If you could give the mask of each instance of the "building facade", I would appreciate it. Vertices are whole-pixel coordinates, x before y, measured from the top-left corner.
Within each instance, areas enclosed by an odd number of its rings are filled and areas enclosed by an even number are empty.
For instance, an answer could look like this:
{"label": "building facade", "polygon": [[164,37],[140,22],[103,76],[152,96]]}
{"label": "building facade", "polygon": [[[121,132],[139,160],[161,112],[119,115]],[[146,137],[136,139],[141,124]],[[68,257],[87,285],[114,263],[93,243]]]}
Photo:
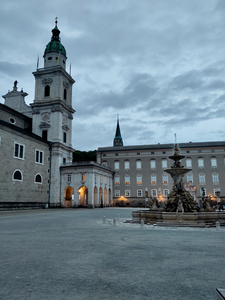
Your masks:
{"label": "building facade", "polygon": [[[143,205],[151,197],[156,197],[161,201],[165,201],[172,188],[173,184],[172,178],[164,171],[172,166],[172,161],[168,157],[174,154],[174,144],[164,144],[133,146],[123,146],[121,134],[118,136],[118,122],[113,147],[104,147],[98,148],[97,155],[97,162],[113,169],[115,173],[114,178],[114,186],[113,201],[114,205]],[[223,199],[225,195],[225,142],[213,142],[193,143],[189,143],[183,143],[179,144],[180,154],[186,156],[182,161],[183,167],[190,168],[190,172],[185,175],[183,179],[186,188],[193,195],[197,202],[201,199],[203,188],[206,196],[210,196],[215,203],[218,191]],[[119,147],[119,139],[121,139]]]}
{"label": "building facade", "polygon": [[80,206],[91,207],[103,205],[112,205],[113,172],[110,168],[91,162],[72,164],[72,155],[74,150],[72,146],[72,125],[73,115],[75,111],[72,107],[72,87],[75,81],[66,70],[66,50],[61,43],[60,34],[56,21],[52,33],[51,41],[47,45],[44,52],[44,68],[38,68],[33,74],[35,78],[35,95],[33,103],[27,105],[24,99],[28,94],[22,90],[17,92],[17,81],[14,82],[13,90],[4,95],[5,103],[0,105],[0,145],[1,149],[0,156],[1,167],[0,188],[0,208],[17,207],[75,207]]}

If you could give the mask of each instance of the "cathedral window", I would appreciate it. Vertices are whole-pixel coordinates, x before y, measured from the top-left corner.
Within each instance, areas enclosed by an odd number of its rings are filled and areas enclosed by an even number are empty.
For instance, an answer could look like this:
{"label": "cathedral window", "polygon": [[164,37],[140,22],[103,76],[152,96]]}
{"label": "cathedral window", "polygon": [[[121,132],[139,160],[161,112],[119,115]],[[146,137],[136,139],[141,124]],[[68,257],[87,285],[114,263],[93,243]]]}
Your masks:
{"label": "cathedral window", "polygon": [[42,178],[40,174],[37,174],[35,177],[35,183],[37,183],[41,184],[42,182]]}
{"label": "cathedral window", "polygon": [[204,166],[204,159],[202,158],[198,158],[198,167],[203,168]]}
{"label": "cathedral window", "polygon": [[119,170],[119,161],[115,161],[114,164],[114,168],[115,170]]}
{"label": "cathedral window", "polygon": [[186,161],[186,166],[187,168],[191,168],[192,166],[192,162],[191,158],[187,158]]}
{"label": "cathedral window", "polygon": [[219,178],[218,174],[212,174],[212,177],[213,183],[219,183]]}
{"label": "cathedral window", "polygon": [[42,151],[36,150],[35,161],[37,163],[43,164],[43,162],[44,152]]}
{"label": "cathedral window", "polygon": [[22,174],[20,170],[15,170],[13,174],[13,180],[16,181],[22,181]]}
{"label": "cathedral window", "polygon": [[64,100],[67,100],[67,91],[68,90],[64,89]]}
{"label": "cathedral window", "polygon": [[167,168],[167,161],[168,160],[164,159],[162,161],[162,168]]}
{"label": "cathedral window", "polygon": [[47,130],[43,130],[42,133],[42,138],[45,140],[47,140]]}
{"label": "cathedral window", "polygon": [[47,85],[45,87],[45,92],[44,96],[46,97],[50,96],[50,87],[51,86]]}
{"label": "cathedral window", "polygon": [[24,159],[24,152],[25,146],[17,143],[16,143],[14,145],[14,156],[15,158]]}
{"label": "cathedral window", "polygon": [[142,184],[142,177],[143,176],[139,175],[137,177],[137,184]]}
{"label": "cathedral window", "polygon": [[151,169],[155,169],[156,167],[156,162],[153,158],[150,162],[150,165]]}
{"label": "cathedral window", "polygon": [[118,185],[120,184],[120,177],[119,176],[115,176],[115,184]]}

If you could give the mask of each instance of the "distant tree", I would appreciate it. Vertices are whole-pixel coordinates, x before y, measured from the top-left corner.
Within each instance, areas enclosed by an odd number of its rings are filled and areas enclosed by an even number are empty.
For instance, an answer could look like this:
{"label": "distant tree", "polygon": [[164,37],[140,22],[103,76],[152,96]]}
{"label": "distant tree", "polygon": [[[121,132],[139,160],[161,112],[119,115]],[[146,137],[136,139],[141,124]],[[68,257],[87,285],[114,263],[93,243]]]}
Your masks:
{"label": "distant tree", "polygon": [[83,151],[75,150],[77,151],[73,152],[73,162],[84,161],[95,161],[96,163],[96,150],[92,151],[87,151],[89,152]]}

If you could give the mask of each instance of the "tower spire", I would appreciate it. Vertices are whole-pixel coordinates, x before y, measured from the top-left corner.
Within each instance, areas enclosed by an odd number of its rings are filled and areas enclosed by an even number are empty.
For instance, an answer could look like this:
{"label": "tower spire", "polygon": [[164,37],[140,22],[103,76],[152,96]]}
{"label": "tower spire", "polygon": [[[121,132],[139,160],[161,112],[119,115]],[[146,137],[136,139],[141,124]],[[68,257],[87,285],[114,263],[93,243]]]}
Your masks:
{"label": "tower spire", "polygon": [[114,146],[123,146],[123,142],[120,129],[119,122],[119,116],[117,113],[117,123],[116,132],[114,140]]}

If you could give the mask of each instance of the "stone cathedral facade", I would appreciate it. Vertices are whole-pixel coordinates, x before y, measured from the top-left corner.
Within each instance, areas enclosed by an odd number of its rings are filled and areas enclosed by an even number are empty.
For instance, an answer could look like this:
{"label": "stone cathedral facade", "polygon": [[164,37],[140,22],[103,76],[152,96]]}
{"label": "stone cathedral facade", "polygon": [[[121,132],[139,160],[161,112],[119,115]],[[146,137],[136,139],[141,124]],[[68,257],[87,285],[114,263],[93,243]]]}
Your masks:
{"label": "stone cathedral facade", "polygon": [[15,80],[13,90],[4,95],[5,103],[0,105],[0,145],[1,149],[0,156],[1,165],[0,192],[0,207],[4,208],[13,207],[71,207],[82,206],[91,207],[112,204],[112,197],[113,171],[109,168],[93,162],[80,163],[72,164],[72,157],[73,151],[72,144],[72,122],[75,111],[72,106],[72,87],[75,81],[66,70],[66,63],[67,57],[65,47],[61,44],[60,33],[56,21],[52,34],[51,40],[47,45],[44,52],[44,68],[38,68],[33,74],[35,78],[35,94],[33,103],[27,106],[24,100],[28,93],[18,90]]}

